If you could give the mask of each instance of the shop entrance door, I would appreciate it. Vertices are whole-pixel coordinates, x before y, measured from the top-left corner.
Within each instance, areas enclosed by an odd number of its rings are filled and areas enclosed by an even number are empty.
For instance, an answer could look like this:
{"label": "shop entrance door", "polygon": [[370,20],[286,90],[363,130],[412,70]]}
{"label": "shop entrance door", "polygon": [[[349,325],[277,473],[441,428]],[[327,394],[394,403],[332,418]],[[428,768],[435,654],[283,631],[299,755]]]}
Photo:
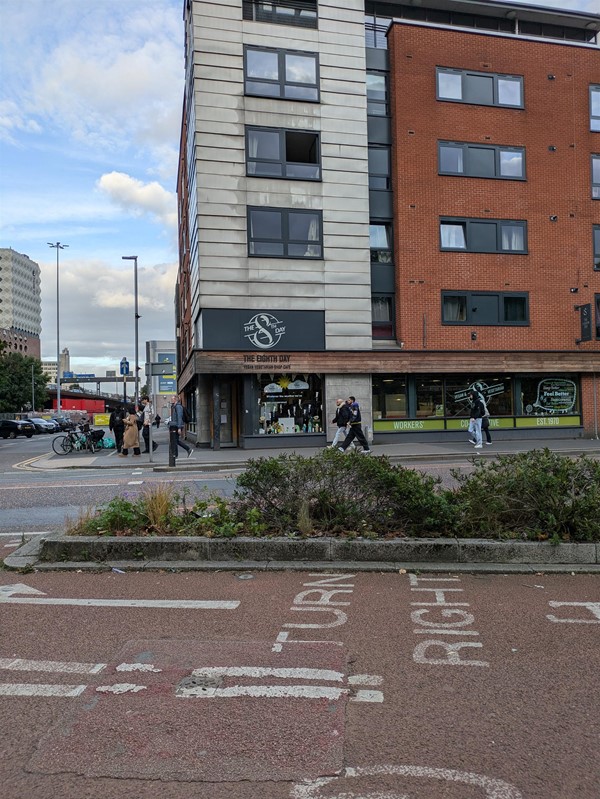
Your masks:
{"label": "shop entrance door", "polygon": [[222,447],[238,447],[237,405],[236,383],[231,380],[221,380],[219,385],[220,445]]}

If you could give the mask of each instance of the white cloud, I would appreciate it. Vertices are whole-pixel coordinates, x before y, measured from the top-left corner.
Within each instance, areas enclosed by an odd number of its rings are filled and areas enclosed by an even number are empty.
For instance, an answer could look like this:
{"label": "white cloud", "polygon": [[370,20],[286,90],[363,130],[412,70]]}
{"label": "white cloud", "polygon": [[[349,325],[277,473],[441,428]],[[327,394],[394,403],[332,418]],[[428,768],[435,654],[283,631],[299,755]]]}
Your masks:
{"label": "white cloud", "polygon": [[[85,261],[74,258],[71,252],[68,257],[63,253],[60,264],[60,348],[68,347],[71,357],[88,364],[87,371],[101,373],[103,367],[114,368],[123,355],[134,361],[134,299],[133,270],[130,262],[120,262],[116,267],[106,261],[93,259]],[[145,340],[174,340],[174,289],[177,270],[177,263],[138,266],[138,295],[140,363],[145,362]],[[42,352],[45,360],[56,359],[56,264],[52,261],[40,262],[42,287]]]}
{"label": "white cloud", "polygon": [[102,175],[97,184],[99,189],[107,194],[112,201],[128,212],[137,215],[144,213],[150,213],[164,224],[175,229],[177,225],[176,196],[166,190],[156,181],[145,183],[126,174],[119,172],[112,172]]}

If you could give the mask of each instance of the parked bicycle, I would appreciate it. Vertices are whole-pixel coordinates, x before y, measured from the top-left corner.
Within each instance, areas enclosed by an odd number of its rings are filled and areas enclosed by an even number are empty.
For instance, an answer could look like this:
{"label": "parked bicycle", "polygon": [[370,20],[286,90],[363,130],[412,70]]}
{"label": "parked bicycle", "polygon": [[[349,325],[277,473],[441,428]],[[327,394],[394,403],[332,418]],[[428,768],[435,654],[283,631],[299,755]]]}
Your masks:
{"label": "parked bicycle", "polygon": [[81,451],[85,450],[94,453],[103,448],[102,441],[104,434],[104,430],[90,430],[89,425],[83,425],[77,429],[55,437],[52,443],[52,447],[55,453],[61,455],[65,455],[75,451]]}

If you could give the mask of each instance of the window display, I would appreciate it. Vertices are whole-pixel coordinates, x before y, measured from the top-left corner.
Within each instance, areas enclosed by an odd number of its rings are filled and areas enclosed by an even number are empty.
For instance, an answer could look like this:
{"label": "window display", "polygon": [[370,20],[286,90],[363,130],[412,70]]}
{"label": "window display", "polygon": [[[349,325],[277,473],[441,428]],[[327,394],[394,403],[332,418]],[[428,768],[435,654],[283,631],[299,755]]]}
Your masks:
{"label": "window display", "polygon": [[483,396],[491,416],[513,416],[513,384],[512,377],[503,375],[501,376],[475,376],[471,379],[464,376],[457,379],[447,378],[445,382],[446,394],[446,417],[469,417],[470,404],[467,391],[474,389],[480,392]]}
{"label": "window display", "polygon": [[579,412],[579,396],[577,388],[577,384],[574,380],[558,376],[554,377],[525,377],[521,378],[521,414],[526,415],[570,414]]}
{"label": "window display", "polygon": [[373,375],[372,384],[373,416],[374,420],[381,419],[395,419],[407,417],[407,409],[406,378],[395,375]]}
{"label": "window display", "polygon": [[252,377],[250,394],[245,404],[249,411],[246,415],[246,435],[269,435],[323,433],[322,379],[320,375],[310,374],[257,374]]}

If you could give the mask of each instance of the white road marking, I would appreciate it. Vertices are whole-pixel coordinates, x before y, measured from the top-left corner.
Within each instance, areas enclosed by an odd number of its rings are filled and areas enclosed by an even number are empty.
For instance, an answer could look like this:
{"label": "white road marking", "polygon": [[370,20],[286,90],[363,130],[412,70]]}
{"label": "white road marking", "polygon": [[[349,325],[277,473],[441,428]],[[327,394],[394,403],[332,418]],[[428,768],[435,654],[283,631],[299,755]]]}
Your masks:
{"label": "white road marking", "polygon": [[564,602],[550,601],[549,606],[554,608],[565,607],[579,607],[586,608],[594,617],[594,619],[585,619],[559,618],[552,614],[548,614],[547,617],[550,621],[557,623],[593,624],[600,624],[600,602]]}
{"label": "white road marking", "polygon": [[112,685],[98,686],[95,691],[102,693],[112,693],[118,695],[126,693],[137,693],[143,690],[147,690],[146,686],[127,683],[121,683]]}
{"label": "white road marking", "polygon": [[[482,788],[485,799],[523,799],[522,794],[513,786],[503,781],[490,778],[478,774],[446,769],[406,765],[356,768],[348,767],[340,777],[324,777],[298,784],[292,788],[290,799],[325,799],[321,788],[341,780],[356,778],[396,775],[413,779],[417,778],[458,783]],[[328,799],[406,799],[406,795],[395,792],[365,792],[358,789],[358,794],[353,791],[340,793],[333,797],[328,790]]]}
{"label": "white road marking", "polygon": [[363,689],[357,691],[355,695],[349,699],[350,701],[360,703],[383,703],[384,699],[384,695],[381,691],[367,690],[361,690]]}
{"label": "white road marking", "polygon": [[0,670],[25,671],[35,671],[65,673],[96,674],[103,670],[107,664],[99,663],[94,664],[90,663],[67,662],[32,660],[17,658],[0,658]]}
{"label": "white road marking", "polygon": [[[50,488],[54,489],[58,488],[67,489],[78,488],[101,487],[112,487],[120,485],[120,482],[106,483],[85,483],[79,484],[66,482],[68,483],[54,484],[43,484],[38,487],[46,489]],[[0,490],[20,490],[27,489],[29,486],[17,485],[12,486],[0,486]]]}
{"label": "white road marking", "polygon": [[128,481],[127,485],[139,485],[143,484],[144,481],[142,480],[137,480],[135,481]]}
{"label": "white road marking", "polygon": [[86,689],[87,685],[68,685],[36,684],[0,683],[0,695],[5,696],[24,696],[31,697],[35,696],[46,697],[77,697]]}
{"label": "white road marking", "polygon": [[121,672],[134,672],[132,671],[145,672],[159,673],[163,670],[155,667],[151,664],[139,663],[123,663],[116,666],[116,671]]}
{"label": "white road marking", "polygon": [[0,537],[13,537],[17,535],[21,536],[45,535],[50,533],[50,531],[14,531],[12,532],[1,532]]}
{"label": "white road marking", "polygon": [[348,677],[348,683],[351,685],[359,685],[378,686],[382,684],[383,680],[382,676],[377,675],[359,674]]}
{"label": "white road marking", "polygon": [[171,609],[233,610],[239,607],[240,602],[227,600],[220,601],[186,600],[99,599],[52,598],[46,597],[41,598],[16,597],[0,595],[0,604],[62,605],[96,607],[162,608]]}
{"label": "white road marking", "polygon": [[256,678],[267,677],[275,677],[283,679],[295,679],[318,680],[342,682],[344,674],[332,670],[301,668],[252,667],[239,667],[209,667],[197,669],[192,672],[192,676],[197,677],[229,676],[234,677],[252,677]]}
{"label": "white road marking", "polygon": [[45,593],[21,583],[16,584],[0,585],[0,601],[6,597],[10,597],[14,594],[32,594],[45,596]]}
{"label": "white road marking", "polygon": [[336,700],[348,693],[348,689],[323,686],[271,686],[250,685],[246,686],[234,686],[223,688],[190,687],[190,688],[179,687],[176,692],[176,697],[187,698],[195,697],[204,698],[232,698],[243,697],[268,698],[299,698]]}

